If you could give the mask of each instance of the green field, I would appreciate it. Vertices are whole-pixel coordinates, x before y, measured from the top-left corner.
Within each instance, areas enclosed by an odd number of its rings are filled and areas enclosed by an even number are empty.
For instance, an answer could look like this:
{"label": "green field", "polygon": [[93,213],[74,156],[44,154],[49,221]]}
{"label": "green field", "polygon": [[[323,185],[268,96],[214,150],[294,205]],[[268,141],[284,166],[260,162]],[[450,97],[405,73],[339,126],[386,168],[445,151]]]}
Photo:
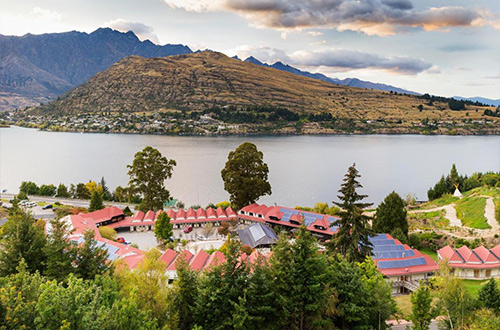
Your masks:
{"label": "green field", "polygon": [[418,250],[424,254],[429,255],[434,261],[438,262],[438,259],[437,252],[433,251],[430,249],[426,247],[420,249]]}
{"label": "green field", "polygon": [[500,197],[500,190],[499,188],[489,187],[478,187],[463,193],[464,196],[478,195],[482,195],[494,197]]}
{"label": "green field", "polygon": [[440,229],[444,228],[449,227],[449,220],[443,216],[445,216],[445,210],[440,210],[436,211],[425,212],[413,213],[409,213],[408,216],[409,229],[412,231],[419,229],[420,230],[430,230],[438,228]]}
{"label": "green field", "polygon": [[461,220],[463,225],[472,228],[483,229],[487,229],[491,228],[488,224],[485,216],[484,215],[486,203],[486,198],[482,197],[472,196],[474,197],[464,197],[454,204],[457,212],[457,217]]}
{"label": "green field", "polygon": [[421,205],[418,209],[429,209],[443,206],[448,205],[454,203],[460,199],[450,194],[446,194],[441,197],[437,199],[428,202]]}

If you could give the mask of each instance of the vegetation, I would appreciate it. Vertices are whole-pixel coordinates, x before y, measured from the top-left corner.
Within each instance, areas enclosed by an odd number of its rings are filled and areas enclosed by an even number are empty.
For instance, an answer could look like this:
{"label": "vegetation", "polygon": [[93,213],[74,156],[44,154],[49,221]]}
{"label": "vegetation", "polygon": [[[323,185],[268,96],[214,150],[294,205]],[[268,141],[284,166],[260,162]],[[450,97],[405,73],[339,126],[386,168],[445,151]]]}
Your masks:
{"label": "vegetation", "polygon": [[170,239],[173,235],[173,226],[170,221],[170,217],[168,216],[166,212],[161,212],[158,216],[155,222],[154,232],[156,237],[158,241],[165,241]]}
{"label": "vegetation", "polygon": [[117,237],[117,233],[113,228],[106,226],[102,226],[98,227],[99,232],[102,237],[111,240],[115,240]]}
{"label": "vegetation", "polygon": [[129,170],[128,174],[130,177],[129,185],[132,192],[140,195],[142,199],[137,208],[145,213],[149,210],[157,211],[163,209],[163,203],[170,199],[170,193],[165,187],[165,180],[169,179],[172,175],[173,168],[176,164],[175,160],[169,160],[161,155],[157,149],[147,146],[143,150],[136,153],[132,165],[128,165]]}
{"label": "vegetation", "polygon": [[397,193],[392,191],[377,208],[372,226],[373,230],[378,233],[392,233],[396,229],[400,229],[405,238],[408,236],[408,227],[407,214],[405,202]]}
{"label": "vegetation", "polygon": [[224,182],[224,188],[230,195],[231,205],[236,209],[240,209],[245,206],[256,202],[261,196],[271,194],[271,186],[268,181],[268,177],[269,169],[267,165],[263,160],[263,153],[257,149],[255,145],[246,141],[238,147],[235,151],[231,151],[228,156],[228,160],[220,173]]}
{"label": "vegetation", "polygon": [[474,196],[475,197],[465,197],[460,200],[456,202],[455,206],[457,213],[457,217],[461,220],[463,225],[469,227],[473,228],[484,229],[491,228],[488,224],[485,216],[484,215],[486,203],[486,198]]}
{"label": "vegetation", "polygon": [[88,211],[91,212],[103,209],[104,207],[102,195],[102,193],[100,193],[96,190],[95,190],[92,195],[89,206]]}
{"label": "vegetation", "polygon": [[349,260],[360,261],[371,254],[371,244],[368,238],[373,233],[368,222],[370,218],[363,214],[363,210],[373,204],[359,202],[368,196],[358,194],[355,190],[363,187],[356,179],[360,177],[354,163],[348,170],[340,190],[341,195],[337,195],[341,202],[333,202],[343,210],[338,213],[340,219],[334,222],[334,225],[339,226],[339,230],[333,239],[330,248],[337,251]]}
{"label": "vegetation", "polygon": [[412,312],[410,319],[412,321],[414,330],[429,330],[431,323],[432,319],[436,316],[432,306],[432,296],[429,287],[422,285],[416,291],[411,294]]}
{"label": "vegetation", "polygon": [[328,203],[323,203],[319,202],[315,204],[313,208],[309,207],[306,207],[296,206],[295,209],[300,210],[318,213],[321,214],[332,215],[336,215],[340,212],[339,208],[333,205],[329,207]]}

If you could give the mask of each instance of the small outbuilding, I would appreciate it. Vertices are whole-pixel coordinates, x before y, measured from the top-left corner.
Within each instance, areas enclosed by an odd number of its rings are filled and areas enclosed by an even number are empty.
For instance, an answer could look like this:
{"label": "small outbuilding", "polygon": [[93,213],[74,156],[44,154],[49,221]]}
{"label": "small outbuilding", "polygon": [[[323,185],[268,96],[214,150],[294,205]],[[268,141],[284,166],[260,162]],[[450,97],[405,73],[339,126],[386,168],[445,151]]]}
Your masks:
{"label": "small outbuilding", "polygon": [[252,248],[260,248],[271,247],[271,245],[275,245],[278,239],[277,236],[271,228],[262,223],[257,223],[253,225],[237,231],[240,240],[243,245],[248,245]]}

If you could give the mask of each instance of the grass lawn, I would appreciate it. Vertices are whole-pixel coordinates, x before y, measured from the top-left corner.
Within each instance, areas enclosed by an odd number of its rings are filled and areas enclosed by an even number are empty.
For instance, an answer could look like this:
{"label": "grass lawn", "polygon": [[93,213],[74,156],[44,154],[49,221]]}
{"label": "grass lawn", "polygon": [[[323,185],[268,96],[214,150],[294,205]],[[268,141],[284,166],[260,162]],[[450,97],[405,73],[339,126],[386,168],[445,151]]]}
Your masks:
{"label": "grass lawn", "polygon": [[491,187],[478,187],[463,193],[464,196],[469,196],[474,194],[478,195],[482,195],[494,197],[500,197],[500,190],[499,188]]}
{"label": "grass lawn", "polygon": [[418,230],[416,229],[425,230],[440,229],[444,228],[449,227],[449,219],[445,218],[445,210],[439,210],[437,211],[426,212],[412,213],[408,213],[408,217],[409,227],[410,230]]}
{"label": "grass lawn", "polygon": [[438,259],[437,252],[433,251],[430,249],[426,247],[424,248],[422,248],[418,250],[424,254],[429,255],[434,261],[438,262]]}
{"label": "grass lawn", "polygon": [[437,199],[433,200],[421,205],[422,206],[417,209],[428,209],[432,208],[439,207],[453,203],[459,200],[459,198],[454,196],[450,194],[446,194],[441,197]]}
{"label": "grass lawn", "polygon": [[463,280],[464,287],[466,288],[469,293],[470,294],[475,298],[477,298],[479,290],[480,290],[481,286],[485,284],[488,281],[486,280]]}
{"label": "grass lawn", "polygon": [[455,206],[457,213],[457,217],[461,220],[463,225],[471,228],[484,229],[492,228],[487,224],[487,220],[484,215],[486,203],[486,198],[474,196],[475,197],[463,197],[460,201],[456,202]]}

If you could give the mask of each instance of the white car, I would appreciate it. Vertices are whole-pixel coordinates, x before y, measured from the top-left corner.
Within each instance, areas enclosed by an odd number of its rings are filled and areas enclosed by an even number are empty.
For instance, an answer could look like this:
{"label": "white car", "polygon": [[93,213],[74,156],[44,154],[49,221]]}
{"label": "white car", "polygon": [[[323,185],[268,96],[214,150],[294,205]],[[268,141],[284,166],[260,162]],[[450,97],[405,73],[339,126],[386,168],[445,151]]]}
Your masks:
{"label": "white car", "polygon": [[198,235],[197,239],[201,241],[203,241],[207,240],[207,237],[202,235]]}

